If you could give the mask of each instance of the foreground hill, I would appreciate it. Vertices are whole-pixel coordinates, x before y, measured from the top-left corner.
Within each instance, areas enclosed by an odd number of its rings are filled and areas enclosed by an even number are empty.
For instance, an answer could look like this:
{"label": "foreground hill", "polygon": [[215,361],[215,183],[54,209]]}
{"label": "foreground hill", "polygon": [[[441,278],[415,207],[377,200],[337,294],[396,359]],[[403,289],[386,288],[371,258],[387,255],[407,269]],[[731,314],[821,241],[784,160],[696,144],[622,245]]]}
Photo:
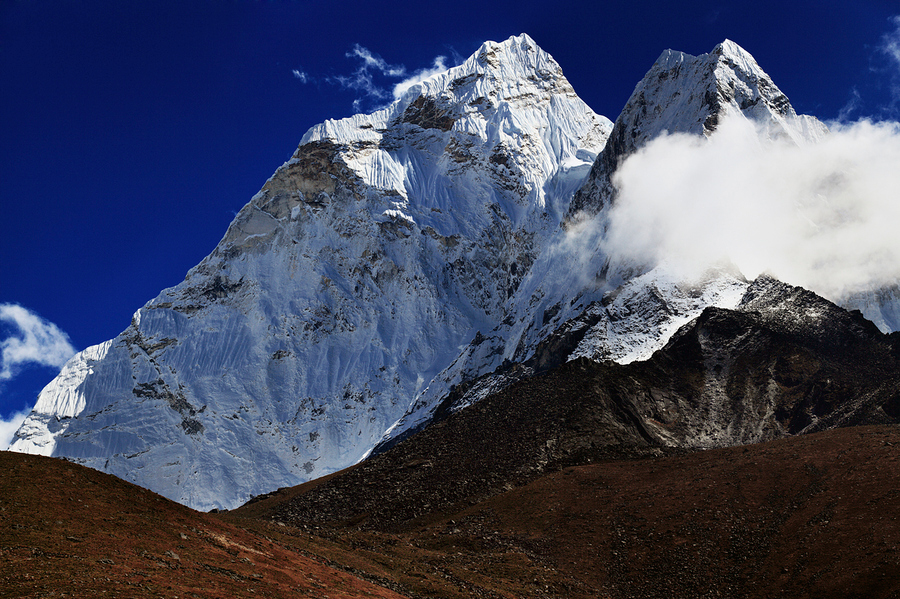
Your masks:
{"label": "foreground hill", "polygon": [[[534,478],[529,484],[455,502],[409,504],[388,493],[375,477],[362,482],[358,497],[377,499],[383,514],[395,510],[394,518],[366,518],[366,513],[336,514],[323,520],[320,512],[287,509],[307,495],[328,489],[327,482],[313,482],[242,507],[223,517],[242,526],[285,530],[320,555],[384,579],[393,580],[411,597],[630,597],[653,598],[744,597],[886,598],[900,595],[900,495],[895,484],[900,467],[900,426],[868,426],[839,429],[752,445],[695,452],[686,455],[605,461],[562,468]],[[432,467],[427,462],[407,464],[407,472]],[[458,481],[449,479],[443,489],[453,495]],[[272,519],[289,521],[290,527],[273,526]],[[358,467],[332,479],[353,476]],[[340,504],[343,498],[335,491],[331,499]]]}
{"label": "foreground hill", "polygon": [[82,597],[260,597],[400,598],[397,594],[335,570],[300,554],[295,548],[285,546],[180,505],[118,478],[63,460],[0,451],[0,597],[13,598],[61,596]]}
{"label": "foreground hill", "polygon": [[[3,452],[0,461],[0,597],[95,596],[144,597],[686,597],[896,597],[900,591],[900,498],[896,485],[900,454],[900,426],[868,426],[839,429],[752,445],[667,456],[602,461],[550,470],[519,486],[504,483],[496,492],[456,503],[405,505],[385,492],[376,480],[363,481],[363,493],[397,512],[394,519],[327,518],[313,512],[295,515],[289,523],[281,513],[287,504],[327,485],[327,480],[284,491],[225,514],[201,514],[115,478],[65,461]],[[448,477],[444,490],[451,494],[457,481]],[[405,471],[430,467],[425,463],[410,463]],[[378,581],[381,587],[361,581],[358,576]],[[336,481],[359,468],[330,477]]]}

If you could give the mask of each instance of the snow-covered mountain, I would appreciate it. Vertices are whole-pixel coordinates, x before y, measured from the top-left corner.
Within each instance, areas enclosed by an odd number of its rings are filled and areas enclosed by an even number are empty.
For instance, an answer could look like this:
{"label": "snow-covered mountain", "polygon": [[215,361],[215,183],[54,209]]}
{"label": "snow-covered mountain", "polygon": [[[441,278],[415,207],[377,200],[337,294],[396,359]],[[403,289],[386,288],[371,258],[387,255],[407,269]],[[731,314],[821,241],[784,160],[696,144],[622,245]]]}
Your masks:
{"label": "snow-covered mountain", "polygon": [[18,432],[12,450],[67,457],[150,488],[177,501],[202,509],[235,507],[256,494],[326,474],[357,462],[408,409],[409,403],[480,330],[490,330],[507,317],[511,298],[568,209],[568,202],[587,174],[613,126],[579,99],[556,62],[525,34],[500,43],[487,42],[463,64],[411,87],[401,100],[373,114],[326,122],[307,131],[294,154],[238,214],[216,249],[177,286],[167,290],[137,311],[130,326],[117,338],[78,354],[39,397],[34,410]]}
{"label": "snow-covered mountain", "polygon": [[603,247],[609,214],[616,195],[613,173],[628,156],[664,132],[710,136],[723,118],[736,117],[754,121],[771,137],[811,143],[827,133],[826,127],[814,117],[797,115],[784,95],[749,53],[728,39],[708,54],[694,56],[666,49],[637,86],[616,121],[606,146],[593,165],[589,177],[573,198],[564,221],[517,290],[510,316],[493,330],[478,337],[418,398],[406,416],[386,435],[385,446],[408,430],[417,430],[432,420],[437,412],[463,408],[518,379],[532,375],[543,366],[535,352],[554,351],[554,363],[580,357],[628,362],[648,358],[680,327],[699,315],[705,307],[735,308],[749,283],[735,269],[725,266],[686,279],[664,263],[658,265],[615,260]]}
{"label": "snow-covered mountain", "polygon": [[[815,118],[796,115],[784,95],[746,52],[729,40],[701,57],[666,50],[639,84],[615,124],[593,113],[575,94],[556,62],[525,35],[484,45],[464,63],[411,87],[400,100],[377,112],[316,125],[304,135],[296,152],[241,210],[214,251],[179,283],[143,306],[120,337],[79,353],[43,391],[12,446],[12,450],[66,457],[120,476],[198,509],[235,507],[251,496],[312,479],[355,463],[381,443],[382,447],[521,378],[578,356],[627,362],[646,358],[707,307],[735,308],[751,284],[728,264],[686,279],[662,265],[616,260],[603,247],[605,224],[616,193],[612,173],[626,157],[665,131],[710,136],[726,115],[754,120],[770,135],[810,143],[828,132]],[[896,311],[874,296],[859,299],[896,324]]]}

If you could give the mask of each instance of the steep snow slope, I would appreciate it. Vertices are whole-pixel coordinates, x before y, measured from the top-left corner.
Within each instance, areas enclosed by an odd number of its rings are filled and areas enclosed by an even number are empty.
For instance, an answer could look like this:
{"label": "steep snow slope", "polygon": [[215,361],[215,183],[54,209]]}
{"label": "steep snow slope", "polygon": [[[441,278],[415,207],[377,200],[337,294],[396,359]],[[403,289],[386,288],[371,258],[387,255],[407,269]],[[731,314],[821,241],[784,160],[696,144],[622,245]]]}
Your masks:
{"label": "steep snow slope", "polygon": [[114,474],[198,509],[235,507],[253,495],[314,478],[357,462],[406,410],[412,397],[456,357],[478,330],[490,330],[506,318],[510,299],[568,208],[613,125],[579,100],[554,60],[524,34],[501,43],[486,42],[467,62],[414,86],[400,100],[378,112],[313,126],[298,149],[239,213],[215,250],[180,283],[143,306],[120,337],[77,355],[42,393],[11,449],[65,457]]}
{"label": "steep snow slope", "polygon": [[875,323],[882,332],[888,333],[900,330],[900,285],[896,284],[874,290],[852,294],[839,301],[840,305],[848,309],[860,310],[865,317]]}
{"label": "steep snow slope", "polygon": [[419,396],[408,413],[386,434],[385,444],[427,424],[438,410],[457,410],[541,368],[542,362],[536,355],[547,351],[547,340],[556,344],[553,350],[569,358],[586,357],[626,362],[649,357],[681,326],[700,314],[707,305],[734,309],[748,283],[736,270],[726,267],[686,279],[665,265],[639,264],[614,261],[603,246],[609,210],[616,196],[612,176],[621,161],[664,132],[712,136],[720,119],[735,114],[760,124],[770,137],[786,137],[797,142],[814,142],[828,131],[815,117],[797,115],[784,95],[748,53],[728,39],[709,53],[697,57],[667,49],[641,80],[616,121],[606,147],[594,163],[586,183],[576,192],[564,221],[517,290],[507,319],[498,327],[479,336]]}

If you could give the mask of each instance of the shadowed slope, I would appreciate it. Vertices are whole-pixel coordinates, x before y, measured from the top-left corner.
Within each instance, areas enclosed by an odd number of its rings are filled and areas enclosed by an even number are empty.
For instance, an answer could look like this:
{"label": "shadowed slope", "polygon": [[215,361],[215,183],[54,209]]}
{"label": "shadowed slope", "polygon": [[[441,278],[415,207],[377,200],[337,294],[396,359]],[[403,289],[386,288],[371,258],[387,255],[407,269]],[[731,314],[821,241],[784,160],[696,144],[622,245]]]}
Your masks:
{"label": "shadowed slope", "polygon": [[671,341],[648,361],[623,365],[577,359],[539,376],[519,382],[430,427],[396,447],[336,476],[301,488],[309,490],[278,506],[274,514],[287,521],[349,521],[367,528],[394,530],[425,514],[482,499],[507,487],[529,481],[543,472],[604,459],[643,456],[764,441],[795,434],[851,425],[898,423],[900,399],[900,354],[897,335],[885,336],[857,313],[850,313],[805,290],[762,277],[751,285],[738,311],[709,308],[675,334]]}
{"label": "shadowed slope", "polygon": [[579,359],[512,386],[454,414],[378,456],[325,479],[270,494],[227,515],[236,521],[285,522],[314,547],[311,551],[397,583],[412,596],[483,597],[771,597],[783,589],[791,597],[893,597],[900,592],[900,528],[893,514],[900,504],[896,483],[900,442],[900,354],[897,335],[884,336],[871,323],[800,288],[763,277],[752,285],[737,311],[708,308],[648,361],[623,365]]}

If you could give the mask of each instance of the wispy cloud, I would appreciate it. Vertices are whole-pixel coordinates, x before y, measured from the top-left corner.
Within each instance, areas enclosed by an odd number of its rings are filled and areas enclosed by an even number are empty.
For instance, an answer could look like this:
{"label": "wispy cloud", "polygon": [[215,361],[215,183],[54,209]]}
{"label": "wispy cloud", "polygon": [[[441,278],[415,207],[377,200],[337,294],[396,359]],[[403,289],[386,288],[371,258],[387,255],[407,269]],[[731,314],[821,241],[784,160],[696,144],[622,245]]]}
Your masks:
{"label": "wispy cloud", "polygon": [[361,69],[368,70],[375,70],[381,72],[383,75],[391,77],[401,77],[405,75],[407,69],[402,65],[390,65],[382,58],[359,44],[355,44],[353,48],[346,56],[360,58],[363,62]]}
{"label": "wispy cloud", "polygon": [[358,92],[363,95],[354,100],[353,104],[354,110],[360,110],[365,102],[374,103],[382,103],[391,97],[385,86],[375,81],[376,76],[382,78],[388,77],[395,78],[404,76],[406,72],[404,65],[390,65],[382,58],[361,45],[356,44],[351,51],[346,54],[347,57],[361,60],[360,65],[349,75],[339,75],[331,77],[327,80],[344,88]]}
{"label": "wispy cloud", "polygon": [[446,57],[442,56],[435,57],[432,67],[418,70],[412,75],[394,86],[393,91],[393,99],[398,99],[410,88],[420,82],[432,76],[447,70]]}
{"label": "wispy cloud", "polygon": [[21,306],[14,304],[0,304],[0,322],[6,325],[3,332],[6,336],[0,343],[0,383],[9,380],[15,376],[19,369],[29,364],[60,368],[76,353],[67,335],[54,324],[43,319],[36,314]]}
{"label": "wispy cloud", "polygon": [[29,413],[28,409],[11,414],[7,419],[0,418],[0,450],[6,450],[13,440],[15,433]]}
{"label": "wispy cloud", "polygon": [[865,117],[883,120],[895,120],[900,118],[900,15],[888,18],[889,30],[880,36],[876,43],[866,47],[869,54],[869,68],[863,79],[851,88],[849,99],[839,112],[837,119],[845,123]]}
{"label": "wispy cloud", "polygon": [[849,122],[853,120],[853,116],[859,112],[863,106],[863,99],[857,87],[853,87],[850,92],[850,98],[844,106],[840,110],[836,119],[840,122]]}
{"label": "wispy cloud", "polygon": [[891,17],[890,21],[893,25],[894,29],[886,34],[882,37],[882,42],[880,49],[892,62],[895,68],[900,72],[900,15]]}
{"label": "wispy cloud", "polygon": [[398,99],[412,86],[433,75],[447,69],[446,57],[438,56],[433,62],[432,66],[414,71],[411,75],[403,64],[389,64],[385,59],[361,45],[355,44],[350,52],[346,53],[347,57],[359,61],[359,66],[349,75],[338,75],[327,78],[326,81],[360,93],[353,103],[354,110],[382,106],[390,101]]}
{"label": "wispy cloud", "polygon": [[309,75],[306,72],[299,69],[292,69],[292,73],[295,78],[299,80],[303,83],[307,83],[310,79]]}
{"label": "wispy cloud", "polygon": [[879,48],[880,53],[887,58],[889,64],[888,71],[889,84],[891,93],[891,111],[896,114],[900,105],[900,14],[890,19],[893,29],[882,36]]}

